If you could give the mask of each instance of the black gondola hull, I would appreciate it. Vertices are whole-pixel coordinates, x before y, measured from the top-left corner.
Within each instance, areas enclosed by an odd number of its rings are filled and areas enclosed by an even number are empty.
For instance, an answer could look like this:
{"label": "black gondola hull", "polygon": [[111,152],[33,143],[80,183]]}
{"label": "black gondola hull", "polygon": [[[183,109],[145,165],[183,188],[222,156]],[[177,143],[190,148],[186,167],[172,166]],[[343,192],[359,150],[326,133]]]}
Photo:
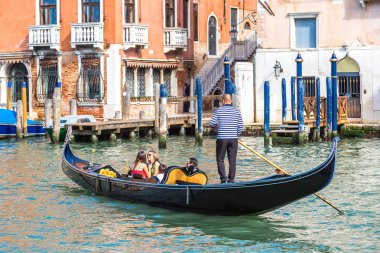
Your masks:
{"label": "black gondola hull", "polygon": [[[74,164],[81,163],[89,164],[89,163],[75,156],[71,151],[69,143],[66,144],[62,163],[63,172],[72,180],[85,189],[98,194],[125,201],[137,202],[174,209],[182,209],[194,212],[209,213],[227,215],[236,215],[248,213],[261,214],[283,206],[319,191],[329,184],[333,176],[335,163],[337,140],[334,140],[330,155],[323,163],[315,168],[303,173],[292,176],[284,177],[268,178],[254,181],[225,184],[189,185],[170,185],[156,184],[128,179],[124,180],[116,178],[111,178],[103,176],[90,170],[83,170]],[[102,165],[97,164],[93,167],[99,167]]]}

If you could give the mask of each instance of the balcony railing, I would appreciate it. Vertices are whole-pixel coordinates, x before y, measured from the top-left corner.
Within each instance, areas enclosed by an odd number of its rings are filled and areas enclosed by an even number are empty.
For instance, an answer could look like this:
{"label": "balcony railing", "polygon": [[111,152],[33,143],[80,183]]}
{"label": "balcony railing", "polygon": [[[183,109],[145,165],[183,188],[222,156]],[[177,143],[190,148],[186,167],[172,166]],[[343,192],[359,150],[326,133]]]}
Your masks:
{"label": "balcony railing", "polygon": [[76,48],[78,46],[91,46],[97,48],[103,49],[104,47],[104,27],[103,23],[78,23],[74,24],[71,24],[71,44],[72,48]]}
{"label": "balcony railing", "polygon": [[148,45],[148,25],[138,24],[124,24],[123,27],[123,46],[124,50],[138,46],[144,47]]}
{"label": "balcony railing", "polygon": [[164,53],[168,52],[172,50],[181,49],[186,49],[187,47],[187,29],[185,28],[164,28]]}
{"label": "balcony railing", "polygon": [[34,49],[34,47],[48,47],[52,49],[60,50],[60,26],[58,25],[39,25],[35,26],[29,26],[29,49]]}

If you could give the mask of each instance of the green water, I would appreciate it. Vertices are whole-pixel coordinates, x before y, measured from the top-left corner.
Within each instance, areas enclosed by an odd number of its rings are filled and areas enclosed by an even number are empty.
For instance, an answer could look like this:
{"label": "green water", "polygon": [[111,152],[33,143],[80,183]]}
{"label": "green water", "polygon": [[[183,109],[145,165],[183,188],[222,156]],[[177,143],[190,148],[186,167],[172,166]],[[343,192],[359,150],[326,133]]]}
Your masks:
{"label": "green water", "polygon": [[[376,252],[380,251],[380,139],[365,140],[361,139],[344,140],[339,143],[335,174],[331,184],[319,193],[345,211],[345,215],[338,215],[336,211],[315,197],[311,196],[269,213],[260,216],[248,215],[234,217],[214,216],[179,212],[113,200],[85,192],[62,173],[60,165],[62,146],[53,145],[45,138],[31,138],[24,141],[0,140],[0,201],[1,205],[0,232],[0,252]],[[278,146],[264,149],[262,138],[244,138],[242,140],[292,174],[306,170],[319,164],[326,158],[330,143],[308,144],[301,146]],[[192,137],[182,137],[168,136],[169,149],[160,150],[160,159],[167,164],[184,164],[189,156],[196,156],[212,182],[218,182],[218,178],[215,160],[215,139],[205,138],[203,147],[196,146]],[[119,169],[125,160],[132,162],[138,149],[157,148],[157,139],[144,139],[132,141],[103,142],[96,145],[85,143],[77,143],[73,145],[74,152],[85,159],[91,159],[91,149],[97,149],[93,156],[94,161],[112,164]],[[248,151],[240,146],[238,163],[237,180],[249,180],[273,174],[273,169],[255,157]]]}

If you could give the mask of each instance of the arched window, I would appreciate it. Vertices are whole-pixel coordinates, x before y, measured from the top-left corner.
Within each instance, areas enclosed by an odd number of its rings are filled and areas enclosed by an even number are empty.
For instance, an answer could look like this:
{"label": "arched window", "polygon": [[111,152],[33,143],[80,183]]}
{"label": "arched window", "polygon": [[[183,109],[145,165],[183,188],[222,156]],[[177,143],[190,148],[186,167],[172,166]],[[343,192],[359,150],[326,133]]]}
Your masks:
{"label": "arched window", "polygon": [[215,55],[217,54],[216,50],[217,34],[217,22],[215,17],[213,16],[211,16],[208,23],[208,31],[209,55]]}

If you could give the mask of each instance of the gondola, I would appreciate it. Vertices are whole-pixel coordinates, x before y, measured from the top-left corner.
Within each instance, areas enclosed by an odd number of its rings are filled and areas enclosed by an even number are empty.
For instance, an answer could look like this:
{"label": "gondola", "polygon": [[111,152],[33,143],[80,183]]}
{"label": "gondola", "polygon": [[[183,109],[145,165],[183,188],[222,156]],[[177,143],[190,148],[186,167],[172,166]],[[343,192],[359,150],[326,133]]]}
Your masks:
{"label": "gondola", "polygon": [[329,184],[333,176],[337,151],[338,137],[333,140],[331,151],[327,159],[318,166],[303,173],[290,176],[272,176],[252,181],[221,184],[207,184],[203,185],[187,184],[159,184],[132,178],[120,178],[118,172],[116,179],[99,174],[101,168],[107,168],[114,170],[111,166],[89,162],[73,155],[68,138],[65,143],[62,161],[62,170],[69,178],[86,190],[116,199],[147,204],[177,210],[210,214],[230,215],[253,214],[262,214],[284,206],[321,190]]}

